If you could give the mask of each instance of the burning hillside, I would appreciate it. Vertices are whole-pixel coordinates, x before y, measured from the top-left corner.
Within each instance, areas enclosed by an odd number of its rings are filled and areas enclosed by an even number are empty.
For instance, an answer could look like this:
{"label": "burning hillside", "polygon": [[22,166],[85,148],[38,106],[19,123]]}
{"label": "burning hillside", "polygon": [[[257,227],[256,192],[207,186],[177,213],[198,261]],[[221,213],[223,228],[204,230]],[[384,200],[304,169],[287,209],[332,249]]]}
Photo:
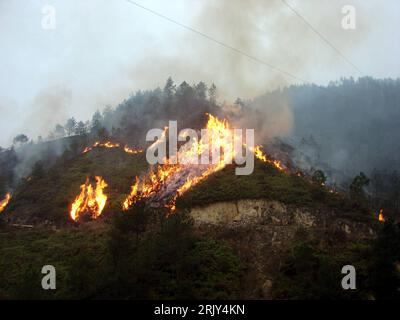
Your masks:
{"label": "burning hillside", "polygon": [[[164,207],[169,209],[170,213],[176,210],[176,199],[214,173],[218,172],[229,164],[233,164],[238,159],[246,160],[243,155],[250,154],[263,162],[270,164],[282,171],[285,170],[281,162],[271,159],[262,151],[261,146],[255,146],[250,141],[243,142],[227,120],[222,120],[208,113],[208,120],[206,126],[207,134],[198,138],[194,137],[190,142],[181,145],[176,155],[169,155],[162,159],[164,163],[151,167],[149,173],[136,177],[129,193],[121,205],[124,211],[128,210],[140,200],[145,199],[148,206]],[[85,185],[81,185],[81,191],[72,204],[70,211],[70,216],[73,221],[79,221],[84,216],[96,220],[102,213],[108,198],[103,192],[107,185],[101,177],[96,176],[96,186],[92,185],[87,178]],[[136,154],[144,151],[140,149],[132,149],[125,145],[115,142],[95,142],[92,147],[86,147],[83,153],[89,152],[95,148],[103,148],[107,149],[122,148],[126,153]],[[171,128],[165,127],[160,137],[148,149],[155,148],[168,141],[167,134]],[[189,134],[184,130],[183,135]],[[240,145],[236,145],[238,140]]]}
{"label": "burning hillside", "polygon": [[[256,158],[266,163],[271,164],[280,170],[284,170],[284,167],[280,161],[269,159],[266,154],[262,151],[261,146],[252,147],[248,146],[243,142],[239,149],[234,147],[236,137],[234,133],[233,129],[227,120],[221,120],[208,113],[208,121],[206,127],[208,134],[198,139],[194,138],[192,142],[184,145],[180,148],[176,158],[169,158],[164,160],[166,164],[158,167],[155,171],[151,170],[149,174],[142,178],[136,177],[130,193],[123,204],[123,209],[127,210],[132,206],[140,199],[152,199],[151,202],[163,205],[173,211],[176,209],[175,205],[177,198],[205,179],[212,174],[221,170],[228,164],[234,163],[234,159],[241,157],[244,149],[253,153]],[[168,128],[166,127],[161,138],[166,140],[166,132]],[[161,143],[158,139],[153,145]]]}
{"label": "burning hillside", "polygon": [[[77,156],[56,174],[43,177],[49,184],[53,184],[53,179],[66,186],[68,181],[74,184],[87,180],[80,188],[80,192],[69,189],[68,193],[77,192],[76,198],[69,199],[70,203],[67,207],[64,198],[58,194],[57,190],[47,190],[44,183],[37,178],[41,173],[35,173],[35,177],[26,181],[32,197],[36,197],[38,183],[42,189],[41,194],[52,194],[53,199],[60,199],[53,211],[47,211],[47,218],[40,214],[41,210],[36,199],[29,204],[16,201],[12,211],[8,212],[5,219],[12,223],[18,221],[39,224],[46,220],[63,225],[67,219],[77,222],[97,219],[104,214],[113,214],[120,210],[127,211],[139,201],[143,200],[148,208],[165,208],[169,215],[175,212],[178,201],[183,201],[194,187],[230,166],[234,171],[248,167],[269,168],[268,174],[274,175],[280,172],[279,179],[287,179],[290,187],[292,175],[304,181],[295,185],[313,184],[311,178],[298,171],[296,175],[291,169],[290,153],[280,152],[280,146],[269,145],[265,148],[275,156],[269,157],[260,145],[254,145],[252,137],[247,131],[235,129],[227,119],[222,119],[210,114],[206,114],[206,124],[202,130],[183,129],[176,136],[176,153],[171,153],[171,132],[175,132],[171,124],[163,130],[159,129],[159,134],[151,145],[147,149],[145,158],[143,149],[132,148],[123,143],[110,140],[94,142],[91,146],[84,147],[83,154],[99,149],[94,156],[89,158]],[[159,150],[163,145],[169,152],[161,155],[155,164],[149,166],[148,152],[160,155]],[[268,197],[270,193],[265,193],[266,188],[252,193],[251,197]],[[217,201],[225,197],[221,193],[216,200],[210,190],[207,198]],[[66,207],[69,211],[60,218],[55,218],[60,211],[65,212]],[[269,183],[263,178],[257,185],[261,186]],[[109,149],[117,149],[123,152],[108,153]],[[255,181],[254,175],[250,172],[248,180]],[[131,154],[142,155],[137,157],[130,157]],[[1,203],[7,205],[9,198]],[[223,187],[225,193],[229,188]],[[93,180],[85,177],[96,177]],[[284,163],[276,158],[284,159]],[[107,183],[102,177],[107,177]],[[236,176],[233,172],[229,175]],[[258,162],[254,163],[255,158]]]}

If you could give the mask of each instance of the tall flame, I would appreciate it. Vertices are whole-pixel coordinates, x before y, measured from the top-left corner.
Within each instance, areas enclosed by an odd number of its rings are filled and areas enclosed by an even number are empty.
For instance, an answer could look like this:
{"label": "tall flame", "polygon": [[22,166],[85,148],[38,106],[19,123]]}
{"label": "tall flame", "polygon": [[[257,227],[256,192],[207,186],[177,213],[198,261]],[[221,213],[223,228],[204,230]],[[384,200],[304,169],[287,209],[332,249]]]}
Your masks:
{"label": "tall flame", "polygon": [[92,219],[97,219],[101,214],[106,204],[107,200],[107,196],[102,191],[108,186],[102,177],[97,176],[95,177],[96,183],[95,189],[89,181],[89,179],[86,180],[85,184],[81,185],[81,191],[72,204],[70,212],[70,216],[74,221],[78,221],[81,216],[85,214],[90,214]]}
{"label": "tall flame", "polygon": [[[180,148],[178,152],[178,164],[159,166],[156,172],[152,170],[147,177],[141,179],[137,176],[130,192],[123,204],[123,209],[127,210],[132,206],[140,199],[146,198],[150,197],[160,190],[165,183],[173,178],[178,172],[185,173],[185,179],[181,181],[177,188],[175,193],[170,200],[165,206],[173,211],[175,210],[177,198],[205,179],[212,174],[224,168],[228,164],[233,163],[235,156],[235,150],[233,144],[233,132],[227,120],[221,120],[211,114],[207,114],[208,120],[206,127],[208,132],[208,136],[193,140],[191,144],[187,144]],[[263,152],[260,146],[256,146],[253,150],[249,150],[254,153],[255,157],[266,163],[273,164],[278,170],[284,170],[283,166],[279,161],[269,159]],[[202,157],[211,158],[215,155],[219,155],[219,159],[210,164],[206,165],[182,164],[185,163],[190,163],[190,159]],[[164,129],[162,139],[156,141],[153,145],[166,138],[166,133],[168,126]],[[219,154],[221,149],[223,149],[223,155]],[[243,147],[248,148],[244,143]]]}
{"label": "tall flame", "polygon": [[385,218],[383,213],[383,209],[380,209],[378,217],[378,220],[381,222],[385,222]]}
{"label": "tall flame", "polygon": [[11,199],[11,193],[7,193],[5,197],[1,202],[0,200],[0,213],[4,211],[8,204]]}

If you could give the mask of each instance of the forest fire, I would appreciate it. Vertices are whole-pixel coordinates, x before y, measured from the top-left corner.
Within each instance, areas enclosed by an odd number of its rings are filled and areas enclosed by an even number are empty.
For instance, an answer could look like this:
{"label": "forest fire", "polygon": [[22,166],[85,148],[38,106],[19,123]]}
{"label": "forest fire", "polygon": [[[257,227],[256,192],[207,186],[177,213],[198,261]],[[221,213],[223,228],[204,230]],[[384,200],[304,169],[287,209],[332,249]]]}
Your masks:
{"label": "forest fire", "polygon": [[96,176],[95,178],[97,186],[93,187],[88,178],[85,183],[86,184],[81,185],[81,191],[72,204],[70,212],[70,216],[74,221],[78,221],[81,216],[89,214],[92,219],[97,219],[101,214],[106,204],[107,200],[107,196],[102,191],[108,186],[102,177]]}
{"label": "forest fire", "polygon": [[[94,143],[93,146],[85,148],[82,153],[84,154],[89,152],[98,147],[107,148],[118,148],[122,147],[121,144],[117,143],[114,143],[110,141],[105,142],[103,143],[98,141]],[[124,144],[123,149],[126,153],[132,154],[136,154],[141,153],[144,151],[141,149],[137,149],[131,148]]]}
{"label": "forest fire", "polygon": [[[123,209],[127,210],[139,200],[144,198],[157,197],[163,200],[170,198],[163,205],[173,211],[176,209],[176,199],[212,174],[226,167],[226,165],[232,163],[236,155],[232,140],[232,130],[227,120],[221,120],[211,114],[207,114],[208,118],[206,128],[210,134],[208,136],[193,140],[191,144],[185,145],[179,149],[177,156],[179,164],[168,164],[169,158],[166,165],[160,165],[156,171],[151,170],[147,177],[141,179],[136,177],[130,193],[123,204]],[[252,152],[257,159],[274,166],[280,170],[285,170],[280,161],[270,159],[265,155],[260,146],[253,148],[249,148],[243,143],[241,148],[246,148]],[[209,161],[209,164],[194,164],[189,161],[200,157],[209,159],[216,154],[220,157],[215,161]],[[166,137],[166,128],[163,133],[162,139]],[[218,152],[222,149],[224,150],[223,156]],[[152,145],[158,144],[158,140]]]}
{"label": "forest fire", "polygon": [[11,199],[11,193],[7,193],[4,199],[0,201],[0,213],[4,211],[8,204]]}
{"label": "forest fire", "polygon": [[378,220],[381,222],[385,222],[385,218],[383,213],[383,209],[380,209],[378,217]]}

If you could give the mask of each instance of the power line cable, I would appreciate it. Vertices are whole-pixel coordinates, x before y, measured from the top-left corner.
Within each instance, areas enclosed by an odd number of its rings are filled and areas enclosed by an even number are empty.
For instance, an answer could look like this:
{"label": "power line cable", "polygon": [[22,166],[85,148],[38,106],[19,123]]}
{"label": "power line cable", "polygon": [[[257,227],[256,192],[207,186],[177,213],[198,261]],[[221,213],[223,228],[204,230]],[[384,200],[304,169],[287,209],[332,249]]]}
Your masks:
{"label": "power line cable", "polygon": [[298,81],[307,83],[308,81],[289,72],[278,67],[276,67],[269,63],[251,55],[243,51],[221,41],[206,34],[187,25],[183,24],[160,13],[131,0],[126,0],[127,2],[151,13],[161,18],[177,25],[183,28],[199,35],[224,47],[248,58],[256,62],[268,67],[273,70],[281,73]]}
{"label": "power line cable", "polygon": [[329,46],[343,59],[358,72],[362,75],[364,73],[353,63],[330,41],[320,32],[302,15],[292,6],[285,0],[280,1],[284,4],[297,16],[316,34]]}
{"label": "power line cable", "polygon": [[[181,27],[187,30],[197,34],[208,40],[212,41],[226,48],[246,57],[271,69],[281,73],[296,80],[300,81],[304,83],[312,83],[304,79],[289,72],[274,66],[266,62],[243,51],[223,42],[212,37],[206,34],[191,27],[181,23],[158,12],[154,10],[144,6],[134,1],[130,0],[124,0],[127,2],[150,13],[159,17],[165,20]],[[327,93],[336,96],[338,95],[346,98],[340,94],[335,94],[330,91],[326,88],[317,85],[313,85],[317,88]]]}

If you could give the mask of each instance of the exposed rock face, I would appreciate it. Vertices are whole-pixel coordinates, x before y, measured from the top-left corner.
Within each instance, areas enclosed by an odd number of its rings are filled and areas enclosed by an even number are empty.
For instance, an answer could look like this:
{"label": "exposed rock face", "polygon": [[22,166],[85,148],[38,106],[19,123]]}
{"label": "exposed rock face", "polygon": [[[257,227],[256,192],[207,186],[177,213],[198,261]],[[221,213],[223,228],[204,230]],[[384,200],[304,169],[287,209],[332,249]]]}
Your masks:
{"label": "exposed rock face", "polygon": [[294,223],[300,226],[307,227],[313,227],[316,223],[316,217],[306,210],[295,209],[291,210],[285,205],[279,202],[260,199],[261,200],[241,200],[234,202],[223,202],[215,203],[205,207],[196,207],[191,209],[191,215],[197,224],[208,224],[217,225],[222,224],[227,225],[231,224],[256,223],[275,225],[289,225]]}
{"label": "exposed rock face", "polygon": [[288,210],[288,207],[281,203],[276,201],[261,200],[241,200],[234,202],[223,202],[215,203],[205,207],[196,207],[191,210],[191,215],[197,224],[211,224],[216,225],[220,224],[251,223],[259,223],[263,224],[267,223],[273,225],[289,225],[293,223],[307,227],[313,226],[315,223],[315,218],[309,212],[298,210],[292,211]]}
{"label": "exposed rock face", "polygon": [[288,206],[280,202],[262,199],[254,200],[247,199],[233,202],[219,202],[203,207],[195,207],[191,209],[190,214],[197,225],[218,225],[231,226],[248,224],[252,224],[276,226],[291,226],[303,228],[332,228],[339,229],[349,235],[353,233],[361,233],[367,236],[374,236],[374,231],[370,225],[362,222],[356,222],[348,217],[344,218],[336,212],[332,211],[322,211],[318,209],[305,208],[301,208],[293,206]]}
{"label": "exposed rock face", "polygon": [[215,224],[250,223],[262,222],[268,220],[272,220],[276,223],[288,224],[287,208],[282,204],[276,201],[256,200],[241,200],[234,202],[218,202],[205,207],[196,207],[191,209],[191,215],[197,224]]}

